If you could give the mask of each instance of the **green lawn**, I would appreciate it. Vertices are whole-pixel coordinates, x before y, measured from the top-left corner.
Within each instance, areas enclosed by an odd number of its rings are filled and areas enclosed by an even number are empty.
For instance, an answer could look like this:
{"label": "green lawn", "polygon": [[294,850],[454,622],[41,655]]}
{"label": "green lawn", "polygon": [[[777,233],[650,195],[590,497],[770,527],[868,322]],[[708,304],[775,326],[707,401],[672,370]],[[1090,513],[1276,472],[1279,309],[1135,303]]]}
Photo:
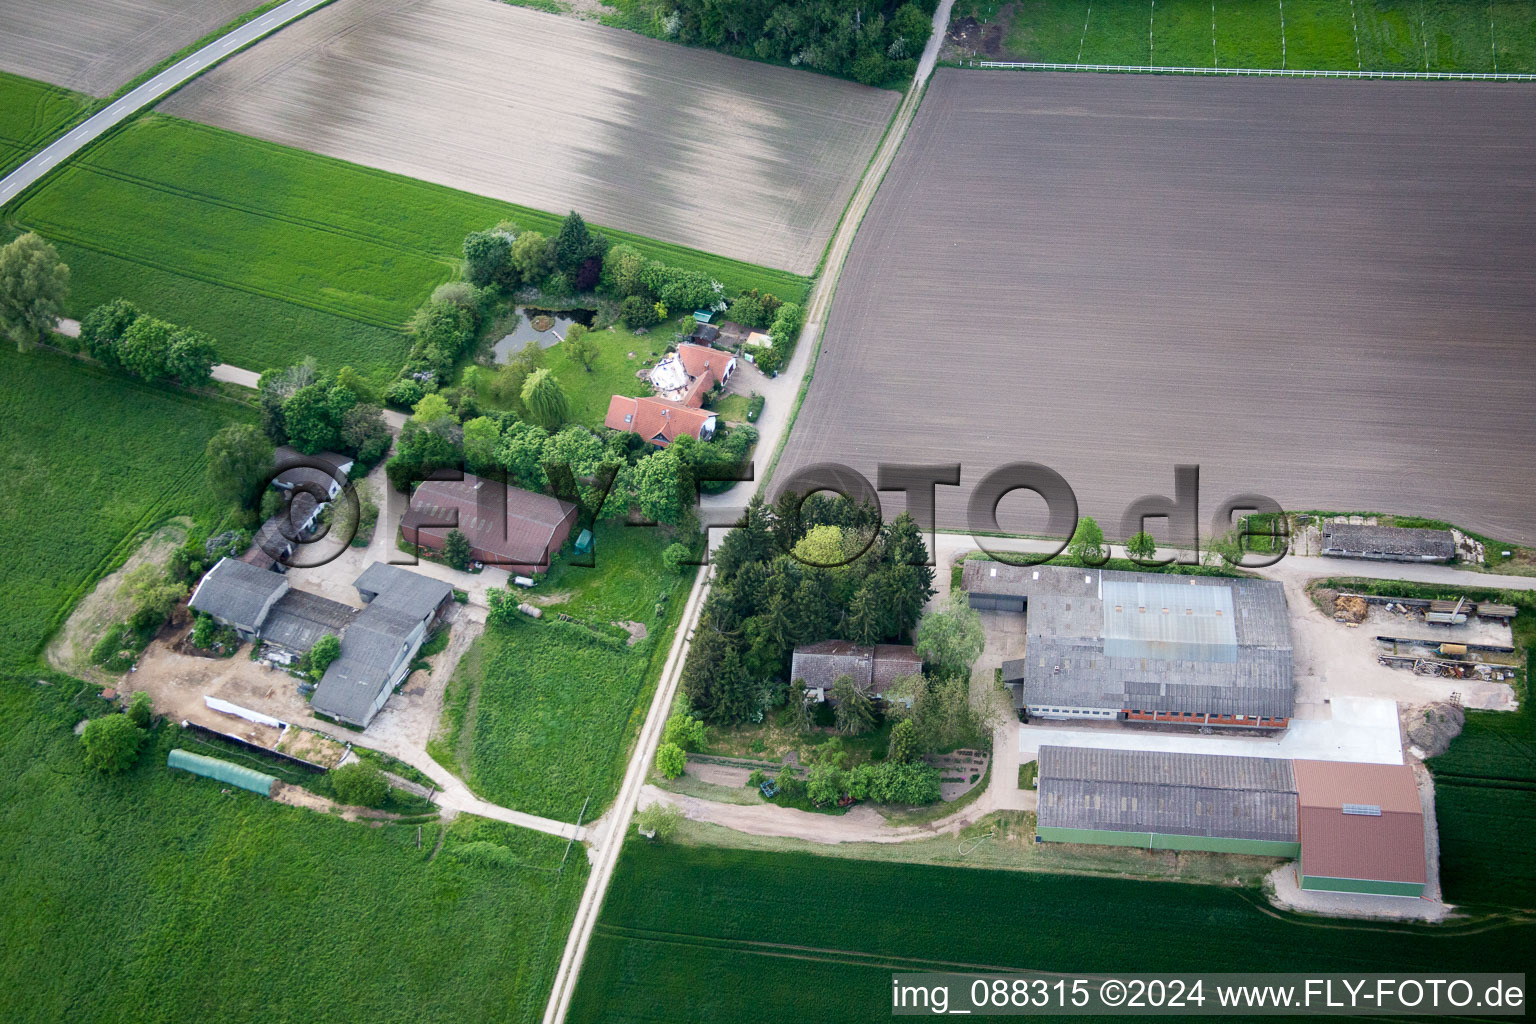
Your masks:
{"label": "green lawn", "polygon": [[[680,320],[652,327],[645,335],[635,335],[619,323],[589,335],[597,344],[598,352],[590,371],[568,358],[562,344],[558,343],[546,350],[546,364],[560,383],[570,403],[570,421],[596,429],[602,428],[611,397],[616,394],[638,396],[652,393],[649,385],[635,376],[648,363],[653,367],[671,344]],[[477,392],[483,405],[493,409],[511,409],[510,404],[498,401],[491,392],[493,374],[482,372]]]}
{"label": "green lawn", "polygon": [[1536,925],[1426,927],[1311,919],[1275,913],[1253,889],[886,863],[636,841],[626,846],[589,949],[570,1016],[587,1024],[605,1021],[869,1021],[888,1015],[892,970],[1034,969],[1060,972],[1520,970],[1519,950],[1536,941]]}
{"label": "green lawn", "polygon": [[1288,0],[1184,0],[1021,0],[1003,6],[996,0],[960,0],[952,16],[992,20],[1011,8],[1002,58],[1051,62],[1240,68],[1405,71],[1536,72],[1536,0],[1494,0],[1493,4],[1443,0]]}
{"label": "green lawn", "polygon": [[[590,796],[587,821],[605,810],[624,771],[629,743],[642,722],[691,578],[667,574],[659,555],[668,540],[658,529],[602,524],[598,527],[595,568],[558,564],[532,595],[562,595],[563,600],[545,605],[541,621],[523,620],[509,627],[489,625],[458,666],[445,699],[445,736],[433,744],[432,754],[487,799],[516,809],[573,822]],[[647,627],[648,637],[628,647],[614,621],[636,621]],[[558,620],[562,612],[598,628]]]}
{"label": "green lawn", "polygon": [[32,663],[55,624],[113,560],[123,558],[139,533],[171,515],[205,513],[204,452],[208,438],[228,421],[253,418],[245,408],[134,382],[46,350],[24,354],[0,345],[0,378],[6,382],[7,398],[0,406],[0,478],[6,482],[0,502],[0,597],[5,613],[0,619],[0,667]]}
{"label": "green lawn", "polygon": [[30,79],[0,72],[0,175],[7,173],[39,149],[63,128],[86,112],[95,101],[91,97]]}
{"label": "green lawn", "polygon": [[[455,822],[434,860],[441,824],[412,824],[378,828],[284,805],[164,766],[170,736],[161,734],[128,775],[108,779],[85,767],[70,726],[96,698],[70,701],[73,685],[60,680],[45,688],[14,676],[0,683],[0,710],[7,724],[0,745],[0,900],[0,1017],[10,1022],[80,1020],[307,1022],[311,1021],[538,1021],[588,867],[578,847],[558,871],[567,844],[556,837],[467,817]],[[469,860],[458,852],[469,842],[497,844],[504,866]]]}
{"label": "green lawn", "polygon": [[[552,235],[559,225],[554,216],[160,115],[147,115],[87,152],[9,214],[15,223],[63,244],[74,273],[74,314],[122,293],[156,314],[215,334],[224,360],[260,371],[313,353],[326,368],[348,364],[381,380],[398,371],[407,347],[398,329],[436,285],[455,277],[463,235],[505,219]],[[806,290],[806,279],[610,231],[671,264],[707,270],[733,292],[754,286],[797,299]]]}

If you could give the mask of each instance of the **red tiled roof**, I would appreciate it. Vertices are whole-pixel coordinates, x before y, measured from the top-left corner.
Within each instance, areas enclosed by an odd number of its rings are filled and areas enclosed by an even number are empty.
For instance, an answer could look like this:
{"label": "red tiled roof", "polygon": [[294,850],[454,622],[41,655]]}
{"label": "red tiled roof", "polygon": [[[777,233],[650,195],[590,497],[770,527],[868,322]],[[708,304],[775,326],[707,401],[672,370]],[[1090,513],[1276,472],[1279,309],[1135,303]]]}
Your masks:
{"label": "red tiled roof", "polygon": [[[1426,882],[1425,837],[1421,802],[1411,768],[1407,766],[1297,760],[1293,764],[1298,794],[1302,874],[1322,877],[1422,883]],[[1378,809],[1380,813],[1344,813],[1344,805]]]}
{"label": "red tiled roof", "polygon": [[611,429],[634,432],[652,443],[664,447],[685,433],[699,439],[705,426],[714,416],[712,412],[653,397],[634,398],[616,395],[611,398],[604,425]]}
{"label": "red tiled roof", "polygon": [[678,345],[677,352],[685,370],[691,377],[701,377],[707,371],[717,380],[723,380],[730,371],[730,366],[734,358],[731,354],[711,347],[687,343]]}

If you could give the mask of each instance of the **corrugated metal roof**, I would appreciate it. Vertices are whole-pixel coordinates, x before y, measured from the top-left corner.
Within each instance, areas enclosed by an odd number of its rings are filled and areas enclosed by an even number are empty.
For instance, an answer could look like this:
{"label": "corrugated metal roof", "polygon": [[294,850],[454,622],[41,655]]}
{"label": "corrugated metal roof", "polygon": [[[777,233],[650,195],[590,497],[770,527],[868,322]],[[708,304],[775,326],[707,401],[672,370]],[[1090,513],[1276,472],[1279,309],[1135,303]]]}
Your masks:
{"label": "corrugated metal roof", "polygon": [[326,633],[339,635],[359,613],[357,609],[316,594],[290,589],[273,606],[261,627],[261,639],[301,652],[307,651]]}
{"label": "corrugated metal roof", "polygon": [[1038,754],[1039,825],[1043,826],[1292,842],[1297,838],[1297,798],[1289,761],[1278,759],[1042,746]]}
{"label": "corrugated metal roof", "polygon": [[1454,536],[1449,530],[1340,523],[1324,523],[1322,529],[1322,554],[1338,556],[1359,555],[1393,558],[1452,560],[1457,556]]}
{"label": "corrugated metal roof", "polygon": [[1031,708],[1058,706],[1243,715],[1288,718],[1294,710],[1292,655],[1285,598],[1281,584],[1261,580],[1191,577],[1056,567],[1019,567],[972,559],[964,568],[961,582],[970,591],[1023,597],[1026,601],[1026,656],[1003,664],[1004,680],[1021,683],[1019,699]]}
{"label": "corrugated metal roof", "polygon": [[272,785],[278,781],[275,777],[241,765],[194,753],[178,748],[169,752],[167,766],[184,770],[253,791],[270,797]]}
{"label": "corrugated metal roof", "polygon": [[281,575],[245,562],[224,557],[201,580],[189,603],[194,610],[208,614],[217,619],[255,631],[262,625],[263,611],[274,596],[289,588],[287,580]]}

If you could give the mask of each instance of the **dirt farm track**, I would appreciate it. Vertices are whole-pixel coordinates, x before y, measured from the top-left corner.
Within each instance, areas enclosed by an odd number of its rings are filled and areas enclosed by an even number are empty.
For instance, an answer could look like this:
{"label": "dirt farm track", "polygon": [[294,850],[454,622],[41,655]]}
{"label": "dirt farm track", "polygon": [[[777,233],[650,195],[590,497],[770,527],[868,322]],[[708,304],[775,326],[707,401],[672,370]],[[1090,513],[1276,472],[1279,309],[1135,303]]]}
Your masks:
{"label": "dirt farm track", "polygon": [[893,92],[651,40],[632,33],[485,0],[338,0],[185,87],[159,108],[169,113],[297,147],[556,213],[574,209],[600,224],[795,273],[811,273],[899,97]]}
{"label": "dirt farm track", "polygon": [[103,97],[157,62],[260,4],[256,0],[6,0],[0,3],[0,70]]}
{"label": "dirt farm track", "polygon": [[[1174,464],[1200,464],[1202,524],[1225,498],[1257,490],[1289,508],[1395,512],[1447,518],[1502,539],[1536,543],[1536,87],[1498,85],[1066,75],[940,69],[859,234],[839,286],[812,385],[774,480],[813,462],[842,461],[873,479],[876,462],[963,463],[961,488],[939,488],[940,523],[962,527],[970,484],[1006,462],[1040,461],[1067,477],[1082,508],[1116,535],[1124,508],[1140,495],[1172,493]],[[1039,526],[1023,493],[1004,501],[1004,527]]]}

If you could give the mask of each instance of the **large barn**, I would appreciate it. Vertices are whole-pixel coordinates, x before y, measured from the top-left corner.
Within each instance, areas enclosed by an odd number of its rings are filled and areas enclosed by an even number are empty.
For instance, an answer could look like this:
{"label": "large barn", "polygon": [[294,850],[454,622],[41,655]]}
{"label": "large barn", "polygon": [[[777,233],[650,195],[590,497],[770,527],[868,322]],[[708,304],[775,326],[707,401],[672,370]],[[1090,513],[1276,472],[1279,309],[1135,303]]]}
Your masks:
{"label": "large barn", "polygon": [[420,483],[412,496],[410,506],[402,519],[401,532],[406,542],[441,551],[448,533],[455,528],[464,534],[470,545],[471,557],[482,563],[525,574],[548,572],[552,559],[564,545],[579,517],[576,504],[467,474],[460,480],[430,480]]}
{"label": "large barn", "polygon": [[964,565],[962,585],[974,610],[1026,615],[1024,656],[1003,663],[1002,677],[1013,693],[1015,706],[1038,718],[1140,721],[1208,727],[1281,729],[1288,726],[1295,702],[1287,604],[1280,584],[1263,580],[1198,577],[1048,566],[1022,567],[973,558]]}
{"label": "large barn", "polygon": [[1038,750],[1038,838],[1043,841],[1244,854],[1298,859],[1298,881],[1302,889],[1416,897],[1422,894],[1427,878],[1424,820],[1413,771],[1406,766],[1045,745]]}

